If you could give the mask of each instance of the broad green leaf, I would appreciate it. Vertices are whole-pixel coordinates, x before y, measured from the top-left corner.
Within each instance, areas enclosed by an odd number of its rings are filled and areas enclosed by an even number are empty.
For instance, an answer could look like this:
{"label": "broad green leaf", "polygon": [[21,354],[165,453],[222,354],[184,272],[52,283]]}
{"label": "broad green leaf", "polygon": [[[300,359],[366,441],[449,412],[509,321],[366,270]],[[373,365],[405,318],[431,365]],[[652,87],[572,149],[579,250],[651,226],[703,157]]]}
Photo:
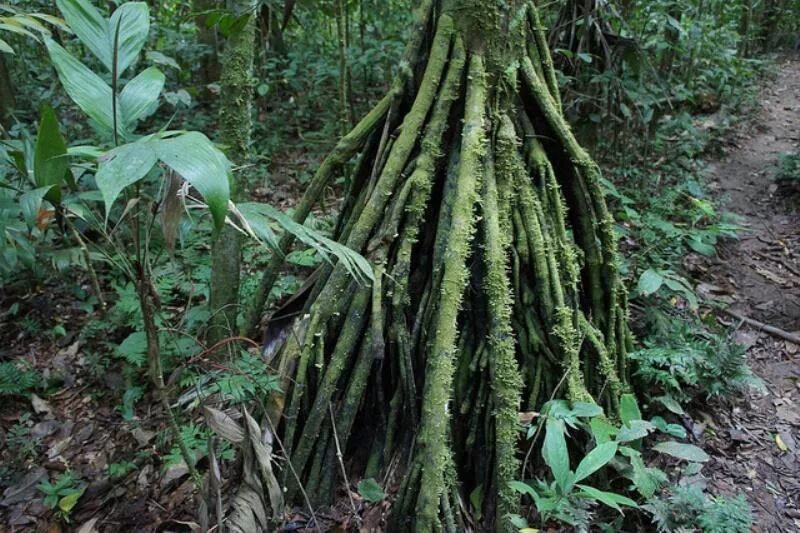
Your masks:
{"label": "broad green leaf", "polygon": [[77,146],[72,146],[67,149],[67,152],[70,157],[84,158],[94,160],[102,156],[106,151],[97,146],[89,145],[79,145]]}
{"label": "broad green leaf", "polygon": [[659,273],[652,269],[648,269],[641,275],[637,284],[636,291],[639,295],[647,296],[653,294],[661,287],[664,282],[664,278]]}
{"label": "broad green leaf", "polygon": [[275,250],[280,252],[278,239],[272,228],[272,219],[265,215],[260,204],[243,203],[236,206],[240,214],[244,219],[256,238]]}
{"label": "broad green leaf", "polygon": [[653,446],[653,450],[681,459],[693,462],[706,462],[711,458],[702,449],[694,445],[672,441],[665,441],[657,444]]}
{"label": "broad green leaf", "polygon": [[619,447],[619,452],[630,459],[632,469],[632,473],[627,476],[632,480],[638,492],[644,497],[648,499],[652,497],[660,486],[667,481],[667,477],[664,472],[656,468],[650,468],[645,465],[640,452],[628,447]]}
{"label": "broad green leaf", "polygon": [[198,132],[189,132],[156,141],[157,156],[160,160],[193,186],[203,197],[211,212],[216,228],[220,228],[224,225],[230,197],[229,181],[230,177],[230,163],[224,154],[204,135]]}
{"label": "broad green leaf", "polygon": [[667,15],[667,21],[670,26],[671,26],[680,33],[683,34],[686,32],[678,20],[673,17],[669,15]]}
{"label": "broad green leaf", "polygon": [[33,228],[37,221],[37,217],[41,208],[42,201],[43,199],[53,186],[49,185],[47,186],[38,188],[27,191],[19,198],[20,207],[24,220],[29,228]]}
{"label": "broad green leaf", "polygon": [[610,462],[616,454],[617,450],[617,442],[611,441],[599,445],[594,448],[582,459],[575,472],[574,482],[580,481],[586,478]]}
{"label": "broad green leaf", "polygon": [[15,54],[15,53],[12,47],[5,41],[1,39],[0,40],[0,52],[11,54]]}
{"label": "broad green leaf", "polygon": [[576,402],[572,407],[572,414],[577,417],[582,418],[590,418],[604,415],[603,414],[603,409],[599,406],[597,404],[585,402]]}
{"label": "broad green leaf", "polygon": [[546,464],[550,467],[556,482],[559,487],[563,492],[567,492],[572,482],[573,475],[570,469],[568,450],[565,435],[566,430],[564,420],[548,417],[546,424],[546,431],[542,451],[542,455]]}
{"label": "broad green leaf", "polygon": [[622,426],[617,432],[616,439],[619,442],[627,442],[636,441],[645,437],[655,428],[651,423],[641,420],[632,420],[627,424]]}
{"label": "broad green leaf", "polygon": [[535,489],[526,483],[519,481],[511,481],[508,483],[509,487],[523,495],[527,494],[533,499],[537,509],[541,510],[540,503],[541,503],[541,499],[539,495],[535,490]]}
{"label": "broad green leaf", "polygon": [[34,18],[24,15],[20,15],[13,17],[13,21],[20,25],[28,28],[38,32],[43,35],[49,35],[50,33],[48,29],[38,21]]}
{"label": "broad green leaf", "polygon": [[102,159],[95,177],[95,181],[103,196],[107,218],[114,202],[125,188],[144,178],[157,162],[157,157],[153,141],[140,141],[123,145],[108,152]]}
{"label": "broad green leaf", "polygon": [[179,64],[171,57],[167,56],[160,52],[156,51],[146,51],[146,58],[154,63],[166,66],[180,70],[181,68]]}
{"label": "broad green leaf", "polygon": [[659,402],[666,408],[670,411],[676,414],[684,416],[685,412],[679,402],[671,396],[667,395],[663,395],[653,398],[653,399]]}
{"label": "broad green leaf", "polygon": [[527,520],[523,517],[519,515],[515,514],[510,514],[506,516],[512,524],[516,527],[520,529],[527,528],[528,524]]}
{"label": "broad green leaf", "polygon": [[112,88],[98,76],[51,39],[46,39],[46,46],[61,82],[68,94],[83,111],[108,133],[113,133],[114,122],[112,112]]}
{"label": "broad green leaf", "polygon": [[26,29],[17,20],[11,19],[5,19],[5,22],[0,22],[0,30],[4,30],[26,36],[38,41],[37,36]]}
{"label": "broad green leaf", "polygon": [[693,290],[687,280],[679,276],[672,277],[667,275],[664,280],[664,283],[667,288],[682,295],[687,301],[692,309],[696,309],[698,305],[698,302]]}
{"label": "broad green leaf", "polygon": [[705,242],[698,236],[693,235],[688,238],[687,241],[688,246],[694,251],[702,255],[712,257],[716,255],[716,248],[712,245]]}
{"label": "broad green leaf", "polygon": [[157,67],[149,67],[140,73],[126,84],[119,96],[119,103],[121,107],[121,114],[129,131],[133,130],[137,120],[147,117],[155,111],[158,99],[165,82],[165,75]]}
{"label": "broad green leaf", "polygon": [[621,394],[620,403],[620,417],[624,425],[627,424],[634,420],[641,420],[642,416],[635,395],[629,393]]}
{"label": "broad green leaf", "polygon": [[108,38],[108,22],[101,12],[88,0],[56,0],[56,4],[65,21],[80,40],[101,62],[109,71],[112,60],[112,52]]}
{"label": "broad green leaf", "polygon": [[380,486],[373,478],[360,481],[357,488],[360,496],[365,500],[369,502],[378,502],[382,500],[386,497],[386,494]]}
{"label": "broad green leaf", "polygon": [[54,204],[59,203],[61,198],[61,185],[68,170],[67,147],[64,139],[60,132],[58,120],[52,108],[45,103],[42,107],[42,114],[34,154],[34,180],[37,187],[51,187],[47,195],[47,199]]}
{"label": "broad green leaf", "polygon": [[69,514],[75,506],[82,495],[84,491],[82,490],[77,490],[61,498],[58,503],[58,506],[61,511],[67,514]]}
{"label": "broad green leaf", "polygon": [[669,424],[662,416],[652,416],[651,422],[656,429],[671,436],[681,439],[685,439],[687,435],[684,427],[678,424]]}
{"label": "broad green leaf", "polygon": [[68,33],[72,33],[71,29],[67,26],[64,20],[58,17],[44,13],[30,13],[29,16],[43,21],[55,26],[61,30]]}
{"label": "broad green leaf", "polygon": [[609,441],[617,432],[617,428],[605,420],[598,418],[593,418],[590,422],[590,429],[595,441],[598,445]]}
{"label": "broad green leaf", "polygon": [[617,510],[617,511],[622,512],[620,505],[623,505],[635,508],[639,506],[631,499],[619,494],[610,492],[602,491],[590,486],[578,484],[577,486],[582,490],[579,493],[580,496],[591,498]]}
{"label": "broad green leaf", "polygon": [[114,45],[117,26],[119,23],[119,45],[117,57],[117,72],[120,76],[135,60],[146,40],[149,30],[149,9],[144,2],[127,2],[114,11],[109,21],[95,8],[89,0],[57,0],[57,5],[67,23],[80,40],[101,62],[109,72],[113,72]]}
{"label": "broad green leaf", "polygon": [[[136,59],[147,39],[149,31],[149,8],[145,2],[126,2],[114,11],[108,24],[108,45],[113,57],[113,49],[116,30],[119,24],[119,33],[117,61],[117,72],[120,76]],[[112,71],[111,60],[107,66]]]}

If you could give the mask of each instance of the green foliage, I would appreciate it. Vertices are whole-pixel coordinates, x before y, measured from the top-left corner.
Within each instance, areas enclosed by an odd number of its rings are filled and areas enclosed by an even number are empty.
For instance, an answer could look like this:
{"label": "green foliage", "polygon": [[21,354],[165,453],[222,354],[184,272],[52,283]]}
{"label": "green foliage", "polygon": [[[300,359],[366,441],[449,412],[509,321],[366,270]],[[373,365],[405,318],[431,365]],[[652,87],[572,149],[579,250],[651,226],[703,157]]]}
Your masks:
{"label": "green foliage", "polygon": [[779,161],[776,173],[776,180],[781,184],[796,186],[800,184],[800,153],[787,153],[781,155]]}
{"label": "green foliage", "polygon": [[[585,480],[608,481],[610,469],[631,482],[630,490],[634,490],[651,504],[644,508],[654,514],[654,520],[659,520],[661,508],[652,507],[652,501],[663,504],[662,500],[654,499],[659,490],[667,484],[668,478],[662,470],[645,465],[641,449],[645,438],[657,432],[682,439],[687,435],[682,426],[670,423],[658,416],[648,421],[644,420],[634,396],[626,393],[621,400],[621,424],[614,424],[605,417],[601,408],[593,404],[577,403],[570,406],[565,400],[554,400],[544,405],[539,421],[528,429],[529,438],[544,430],[542,456],[552,476],[552,481],[536,480],[532,483],[516,481],[511,484],[512,488],[521,494],[530,496],[540,516],[543,528],[550,519],[568,524],[581,531],[588,530],[590,524],[596,523],[595,509],[599,503],[621,512],[623,507],[639,507],[635,501],[621,493],[602,490]],[[687,443],[667,439],[645,449],[683,459],[697,468],[710,458],[701,448]],[[569,429],[581,432],[584,438],[593,441],[594,446],[581,457],[575,469],[571,469],[572,462],[567,438]],[[580,442],[576,435],[570,435],[569,442]],[[519,518],[521,528],[528,527],[524,519]]]}
{"label": "green foliage", "polygon": [[694,530],[699,527],[704,533],[745,533],[750,531],[752,526],[752,517],[750,507],[744,495],[739,495],[734,498],[710,497],[699,488],[692,485],[675,485],[663,496],[652,499],[643,507],[652,514],[652,519],[659,531]]}
{"label": "green foliage", "polygon": [[[552,482],[537,480],[533,485],[519,481],[512,482],[511,487],[518,492],[531,497],[543,522],[553,519],[569,524],[581,530],[588,529],[591,516],[590,509],[600,503],[622,512],[621,506],[637,507],[636,502],[618,493],[603,491],[582,482],[610,463],[617,454],[621,442],[603,438],[598,439],[596,445],[580,461],[575,470],[571,470],[569,449],[567,443],[567,428],[586,428],[588,419],[602,421],[603,410],[594,404],[578,403],[571,407],[563,400],[549,402],[543,407],[544,441],[542,445],[542,456],[553,478]],[[533,435],[536,430],[533,426],[529,429],[529,435]]]}
{"label": "green foliage", "polygon": [[36,389],[41,387],[43,383],[43,378],[28,362],[21,359],[17,359],[13,361],[8,361],[0,363],[0,395],[8,394],[17,395],[28,396]]}
{"label": "green foliage", "polygon": [[107,465],[107,473],[110,478],[122,478],[132,471],[136,469],[135,463],[128,461],[123,461],[119,462],[111,463]]}
{"label": "green foliage", "polygon": [[[189,453],[193,465],[208,452],[208,440],[212,435],[210,430],[193,422],[190,422],[181,426],[178,438],[182,441]],[[177,441],[169,448],[169,452],[164,457],[164,467],[179,464],[185,460],[181,449]],[[232,460],[235,454],[233,449],[227,441],[223,441],[218,452],[220,457],[224,460]]]}
{"label": "green foliage", "polygon": [[[0,12],[7,13],[6,15],[0,16],[0,35],[7,37],[13,34],[29,37],[38,42],[41,38],[50,36],[50,30],[44,23],[52,25],[63,30],[68,31],[62,20],[49,14],[40,12],[26,13],[20,11],[13,6],[5,4],[0,4]],[[7,42],[0,37],[0,52],[14,55],[17,51]]]}
{"label": "green foliage", "polygon": [[687,321],[681,317],[668,314],[653,307],[648,313],[648,328],[651,334],[644,342],[644,346],[629,355],[635,362],[635,375],[643,381],[648,388],[657,387],[666,394],[679,401],[687,401],[696,396],[715,397],[737,394],[751,387],[759,387],[759,382],[746,364],[744,349],[724,336],[713,332]]}
{"label": "green foliage", "polygon": [[259,356],[242,351],[238,357],[228,365],[228,369],[216,376],[212,384],[208,389],[208,393],[219,393],[224,400],[234,403],[241,403],[266,398],[271,392],[280,391],[278,378]]}
{"label": "green foliage", "polygon": [[49,481],[44,481],[38,484],[37,489],[44,494],[44,504],[54,511],[61,518],[68,522],[70,513],[77,503],[86,488],[78,481],[70,470],[68,470],[59,475],[54,484]]}
{"label": "green foliage", "polygon": [[127,388],[123,394],[122,404],[116,408],[121,412],[123,419],[129,422],[135,420],[135,408],[136,402],[144,396],[144,388],[137,386],[132,386]]}
{"label": "green foliage", "polygon": [[368,478],[359,482],[357,489],[360,496],[366,501],[372,503],[378,502],[382,500],[386,497],[386,494],[379,484],[372,478]]}
{"label": "green foliage", "polygon": [[[68,167],[66,142],[60,132],[58,120],[52,108],[45,103],[42,107],[42,116],[35,148],[33,165],[34,181],[39,190],[44,189],[44,197],[56,206],[61,200],[61,184],[67,177]],[[39,204],[26,215],[26,221],[30,226],[38,210]],[[41,196],[37,202],[41,204]]]}
{"label": "green foliage", "polygon": [[20,417],[18,422],[9,428],[6,437],[6,444],[8,448],[14,455],[17,460],[23,462],[36,455],[36,446],[30,434],[30,429],[28,425],[30,419],[31,413],[25,413]]}

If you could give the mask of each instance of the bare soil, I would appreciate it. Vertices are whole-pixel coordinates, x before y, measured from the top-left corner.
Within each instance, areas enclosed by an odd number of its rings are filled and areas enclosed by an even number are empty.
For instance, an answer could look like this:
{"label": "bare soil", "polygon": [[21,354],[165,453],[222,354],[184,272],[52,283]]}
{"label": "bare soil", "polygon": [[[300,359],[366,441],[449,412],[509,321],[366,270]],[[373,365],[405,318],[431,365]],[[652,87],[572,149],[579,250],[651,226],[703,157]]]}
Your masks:
{"label": "bare soil", "polygon": [[[800,60],[793,58],[781,62],[776,78],[764,88],[760,100],[760,110],[752,120],[740,126],[731,138],[727,155],[709,166],[713,192],[725,209],[739,215],[741,224],[746,228],[739,240],[723,246],[718,260],[707,269],[701,279],[731,303],[730,308],[742,315],[789,332],[800,331],[800,218],[797,197],[777,186],[774,177],[781,154],[800,152]],[[713,405],[708,412],[697,411],[694,417],[704,446],[713,458],[705,470],[710,491],[719,494],[745,493],[752,504],[755,532],[800,531],[800,380],[800,346],[730,317],[720,318],[734,327],[734,339],[746,346],[748,362],[753,370],[764,382],[764,390],[734,399],[726,406]]]}

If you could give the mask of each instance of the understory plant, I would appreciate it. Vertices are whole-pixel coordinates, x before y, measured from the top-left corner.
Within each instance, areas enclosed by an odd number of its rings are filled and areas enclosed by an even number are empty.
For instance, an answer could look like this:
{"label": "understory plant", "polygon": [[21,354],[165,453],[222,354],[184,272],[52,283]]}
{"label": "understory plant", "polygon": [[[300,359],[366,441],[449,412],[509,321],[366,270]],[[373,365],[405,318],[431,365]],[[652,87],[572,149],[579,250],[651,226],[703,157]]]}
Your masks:
{"label": "understory plant", "polygon": [[[670,483],[666,472],[645,463],[645,455],[652,457],[656,452],[686,464],[684,471],[698,474],[710,457],[699,447],[682,441],[688,436],[682,425],[669,422],[659,415],[644,421],[636,399],[630,393],[621,396],[620,419],[615,422],[606,417],[601,407],[590,403],[569,403],[563,400],[553,400],[544,405],[541,413],[530,413],[534,417],[527,430],[531,451],[542,436],[541,455],[549,474],[548,478],[529,481],[511,481],[510,486],[519,493],[530,497],[538,525],[544,529],[552,522],[567,524],[582,532],[601,522],[616,529],[623,528],[624,509],[642,509],[663,531],[674,531],[676,527],[699,526],[702,531],[742,531],[741,527],[749,527],[749,507],[742,496],[732,499],[712,498],[699,489]],[[599,503],[620,513],[616,520],[607,523],[598,508]],[[515,526],[525,532],[530,526],[526,518],[515,515],[510,517]],[[585,451],[577,443],[581,434],[589,436],[591,443]],[[601,490],[597,486],[612,487],[615,491]],[[665,400],[665,405],[676,406]]]}
{"label": "understory plant", "polygon": [[[347,272],[369,280],[373,272],[361,256],[294,221],[269,205],[254,203],[233,204],[230,200],[231,164],[221,150],[201,132],[163,129],[140,134],[137,130],[157,111],[166,76],[154,65],[130,75],[149,36],[149,7],[143,2],[124,2],[107,17],[87,0],[58,0],[57,6],[77,40],[68,43],[44,36],[49,58],[68,97],[88,118],[98,143],[72,146],[64,136],[55,111],[43,104],[36,141],[12,144],[5,154],[16,169],[20,187],[10,187],[13,210],[1,211],[12,223],[4,227],[11,242],[29,253],[32,266],[43,242],[58,247],[73,242],[88,273],[102,313],[105,309],[105,280],[97,273],[97,267],[110,268],[112,278],[131,299],[116,302],[112,310],[116,316],[126,318],[120,325],[134,329],[113,351],[135,370],[146,365],[153,389],[169,416],[176,440],[190,469],[194,463],[169,405],[165,385],[165,360],[175,363],[191,354],[205,355],[203,343],[185,334],[164,319],[162,292],[176,286],[176,279],[157,275],[167,259],[173,259],[189,228],[201,226],[204,214],[209,213],[212,236],[226,225],[264,245],[276,249],[278,228],[289,231],[329,262],[336,258]],[[221,380],[217,393],[241,401],[248,387],[232,378]],[[123,405],[123,413],[133,420],[133,395]],[[190,316],[180,313],[178,325]],[[232,364],[234,371],[248,359]],[[86,49],[92,56],[84,56],[80,48]],[[128,390],[137,390],[134,379]]]}

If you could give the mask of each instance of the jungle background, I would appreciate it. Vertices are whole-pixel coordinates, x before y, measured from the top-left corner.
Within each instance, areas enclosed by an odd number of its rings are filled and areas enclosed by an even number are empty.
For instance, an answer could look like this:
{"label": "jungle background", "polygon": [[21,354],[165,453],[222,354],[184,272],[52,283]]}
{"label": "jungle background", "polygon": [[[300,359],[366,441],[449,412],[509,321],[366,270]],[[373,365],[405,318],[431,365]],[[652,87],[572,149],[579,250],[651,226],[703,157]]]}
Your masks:
{"label": "jungle background", "polygon": [[[413,21],[411,0],[267,0],[219,4],[205,0],[118,4],[67,0],[0,3],[0,233],[0,489],[0,518],[8,531],[202,530],[223,527],[248,454],[235,435],[244,408],[258,419],[266,411],[265,400],[285,386],[266,356],[277,325],[299,311],[292,298],[320,266],[339,261],[366,284],[374,274],[362,256],[332,240],[357,165],[346,163],[306,218],[293,219],[324,158],[393,85]],[[519,413],[523,466],[515,485],[522,507],[511,519],[517,530],[768,531],[800,528],[798,461],[800,412],[796,406],[800,320],[797,196],[800,188],[800,3],[795,0],[558,0],[537,3],[551,52],[564,115],[603,171],[602,187],[613,215],[635,346],[629,357],[639,398],[623,400],[621,425],[612,428],[596,408],[553,400],[546,410]],[[367,468],[357,477],[338,478],[323,503],[291,502],[271,516],[276,531],[382,530],[399,483],[389,472]],[[110,183],[108,168],[126,148],[145,137],[157,147],[148,168],[116,167],[119,183]],[[129,9],[112,38],[110,52],[96,51],[79,21],[114,19],[115,9]],[[476,488],[460,500],[460,525],[481,531],[485,494]],[[221,273],[225,243],[241,245],[240,281],[231,287]],[[280,266],[264,302],[258,297],[264,273],[277,256]],[[121,94],[121,110],[103,107],[101,85]],[[275,471],[289,470],[279,442],[269,442]],[[235,227],[219,229],[229,198],[236,201]],[[579,490],[561,482],[583,468],[587,479]],[[285,256],[277,249],[288,234],[298,241]],[[577,434],[589,435],[595,447],[572,445]],[[342,472],[352,459],[346,448],[339,453]],[[566,464],[552,459],[555,448],[566,456]],[[234,184],[221,191],[218,175]]]}

